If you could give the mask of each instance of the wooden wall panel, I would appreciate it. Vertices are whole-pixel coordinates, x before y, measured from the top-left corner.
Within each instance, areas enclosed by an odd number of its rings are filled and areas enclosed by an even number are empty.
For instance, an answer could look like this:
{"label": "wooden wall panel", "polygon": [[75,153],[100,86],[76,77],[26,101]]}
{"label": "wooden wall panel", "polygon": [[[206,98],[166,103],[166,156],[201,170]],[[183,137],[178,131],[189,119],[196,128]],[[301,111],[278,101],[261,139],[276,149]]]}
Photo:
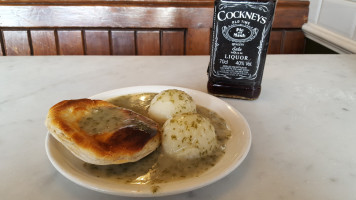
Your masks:
{"label": "wooden wall panel", "polygon": [[279,54],[281,50],[282,40],[283,35],[283,31],[271,31],[270,39],[269,39],[268,54]]}
{"label": "wooden wall panel", "polygon": [[111,54],[110,51],[109,36],[109,32],[104,30],[86,30],[85,33],[86,53],[88,55],[109,55]]}
{"label": "wooden wall panel", "polygon": [[161,43],[162,41],[161,48],[161,54],[164,55],[184,55],[184,42],[185,44],[184,37],[184,31],[163,31],[162,34]]}
{"label": "wooden wall panel", "polygon": [[[199,5],[196,1],[186,2],[184,7],[179,6],[173,7],[167,12],[166,8],[159,5],[155,7],[153,1],[146,1],[151,6],[140,5],[144,2],[133,0],[125,5],[119,5],[120,1],[109,0],[113,5],[101,2],[90,2],[87,0],[70,2],[66,0],[62,4],[57,0],[48,3],[49,0],[38,0],[36,1],[54,5],[49,6],[37,4],[31,5],[31,1],[27,0],[24,6],[16,6],[12,5],[0,7],[0,12],[2,16],[0,19],[0,24],[5,27],[9,27],[14,26],[14,22],[17,26],[28,27],[38,27],[42,26],[55,27],[119,27],[134,28],[139,26],[143,28],[149,28],[153,27],[158,28],[162,27],[171,28],[184,28],[188,27],[195,28],[210,28],[212,24],[213,12],[213,0],[208,6],[205,4]],[[274,28],[298,28],[307,21],[309,1],[291,0],[279,0],[275,14]],[[15,1],[13,0],[2,0],[0,3],[4,1]],[[165,2],[180,2],[178,1],[167,1]],[[165,1],[159,0],[160,3]],[[82,8],[83,4],[85,9]]]}
{"label": "wooden wall panel", "polygon": [[137,55],[160,55],[160,32],[158,31],[137,31],[136,35],[137,51]]}
{"label": "wooden wall panel", "polygon": [[25,31],[3,31],[4,41],[5,45],[5,49],[6,55],[31,55],[31,52],[28,37],[28,32],[24,30]]}
{"label": "wooden wall panel", "polygon": [[57,55],[56,43],[55,38],[54,30],[31,30],[31,35],[33,50],[33,55]]}
{"label": "wooden wall panel", "polygon": [[106,27],[145,28],[184,28],[188,27],[197,28],[210,28],[212,25],[213,7],[172,7],[168,9],[160,6],[156,7],[152,6],[102,6],[94,5],[88,6],[74,5],[76,6],[69,5],[64,2],[61,6],[59,1],[55,4],[50,6],[42,5],[6,6],[0,6],[0,11],[1,15],[0,22],[1,26],[6,27],[11,27],[15,26],[22,27]]}
{"label": "wooden wall panel", "polygon": [[136,50],[135,39],[135,32],[133,31],[116,31],[116,30],[111,32],[112,50],[113,55],[135,55]]}
{"label": "wooden wall panel", "polygon": [[205,55],[209,54],[210,44],[210,28],[203,28],[199,29],[189,29],[187,30],[186,41],[186,54],[189,55]]}
{"label": "wooden wall panel", "polygon": [[2,41],[0,39],[0,56],[3,56]]}
{"label": "wooden wall panel", "polygon": [[[53,0],[0,0],[0,29],[9,32],[3,34],[2,49],[4,55],[53,55],[57,54],[62,55],[107,55],[111,54],[118,55],[179,55],[183,54],[192,55],[209,55],[210,43],[210,30],[212,26],[214,0],[198,0],[194,1],[184,0],[114,0],[67,0],[63,1]],[[299,0],[279,0],[277,6],[273,27],[274,32],[271,36],[271,46],[268,53],[294,53],[299,52],[304,40],[300,33],[302,24],[307,22],[309,1]],[[54,31],[54,41],[56,46],[54,49],[52,31]],[[184,30],[183,41],[180,30]],[[35,32],[40,30],[49,32]],[[28,39],[28,32],[32,37]],[[85,34],[84,30],[90,30]]]}
{"label": "wooden wall panel", "polygon": [[283,0],[279,0],[276,8],[273,25],[273,28],[301,28],[302,25],[307,22],[308,18],[309,6],[309,1],[301,1]]}
{"label": "wooden wall panel", "polygon": [[285,33],[283,45],[283,51],[280,53],[287,54],[300,54],[304,53],[305,41],[305,39],[303,31],[299,30],[301,31],[285,31]]}
{"label": "wooden wall panel", "polygon": [[[135,0],[65,0],[65,2],[69,4],[101,4],[122,4],[126,5],[128,3],[132,4],[149,5],[153,5],[151,4],[158,5],[177,5],[181,6],[192,5],[204,5],[209,6],[213,5],[214,0],[193,0],[195,1],[187,0],[139,0],[141,1]],[[29,2],[38,2],[53,3],[57,3],[64,0],[1,0],[0,2],[20,3]]]}
{"label": "wooden wall panel", "polygon": [[59,54],[62,55],[84,55],[83,41],[81,31],[64,30],[60,30],[59,32],[58,30],[58,36]]}

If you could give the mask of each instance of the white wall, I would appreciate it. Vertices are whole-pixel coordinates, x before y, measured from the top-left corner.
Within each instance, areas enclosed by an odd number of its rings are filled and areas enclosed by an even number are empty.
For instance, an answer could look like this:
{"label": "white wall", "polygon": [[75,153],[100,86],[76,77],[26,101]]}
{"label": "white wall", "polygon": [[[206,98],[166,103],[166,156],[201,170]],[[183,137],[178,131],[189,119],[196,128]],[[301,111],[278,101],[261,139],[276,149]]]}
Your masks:
{"label": "white wall", "polygon": [[[356,53],[356,0],[309,0],[310,2],[308,23],[303,28],[307,37],[325,45],[334,50],[340,53]],[[332,43],[330,44],[323,44],[325,43]]]}

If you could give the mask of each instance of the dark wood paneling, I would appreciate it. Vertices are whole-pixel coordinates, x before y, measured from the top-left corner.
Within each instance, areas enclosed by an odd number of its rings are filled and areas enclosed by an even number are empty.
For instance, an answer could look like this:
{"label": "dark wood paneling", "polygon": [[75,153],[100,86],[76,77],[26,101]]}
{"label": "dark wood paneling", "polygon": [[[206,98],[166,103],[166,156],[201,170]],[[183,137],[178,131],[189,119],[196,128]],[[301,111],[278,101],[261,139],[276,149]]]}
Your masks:
{"label": "dark wood paneling", "polygon": [[163,31],[162,34],[162,42],[161,49],[162,47],[161,54],[164,55],[183,55],[184,53],[184,31]]}
{"label": "dark wood paneling", "polygon": [[32,30],[31,33],[32,42],[33,50],[33,55],[57,55],[57,52],[55,39],[55,35],[53,30]]}
{"label": "dark wood paneling", "polygon": [[2,41],[0,39],[0,56],[3,56]]}
{"label": "dark wood paneling", "polygon": [[135,47],[135,32],[133,31],[113,31],[111,32],[112,42],[112,47],[113,55],[135,55],[136,50]]}
{"label": "dark wood paneling", "polygon": [[[37,37],[51,37],[50,33],[34,35],[33,41],[30,45],[31,39],[26,41],[24,32],[37,30],[50,31],[54,30],[55,37],[58,30],[56,53],[63,55],[82,55],[86,54],[105,55],[111,54],[118,55],[178,55],[182,52],[188,55],[209,55],[210,38],[209,36],[213,18],[213,6],[214,0],[138,0],[65,0],[61,1],[53,0],[0,0],[0,29],[22,32],[17,36],[23,39],[3,42],[4,52],[9,51],[10,54],[27,55],[31,54],[38,55],[53,54],[53,40],[44,41],[48,43],[49,47],[44,47],[44,42]],[[300,45],[305,40],[300,35],[292,32],[301,30],[302,25],[307,19],[309,2],[297,0],[279,0],[278,3],[272,30],[283,33],[272,33],[271,38],[270,53],[300,52]],[[89,30],[95,31],[91,35],[88,31],[87,37],[82,38],[81,30]],[[161,35],[159,31],[152,34],[151,30],[162,30]],[[180,30],[185,30],[182,41]]]}
{"label": "dark wood paneling", "polygon": [[209,54],[210,42],[210,32],[211,32],[209,28],[204,28],[200,29],[189,29],[187,30],[186,43],[186,54],[189,55],[204,55]]}
{"label": "dark wood paneling", "polygon": [[85,33],[86,53],[88,55],[110,55],[109,35],[108,31],[94,30],[86,30]]}
{"label": "dark wood paneling", "polygon": [[301,28],[302,25],[307,22],[308,18],[309,6],[309,1],[301,1],[289,0],[282,1],[284,0],[279,0],[276,8],[273,26],[273,28]]}
{"label": "dark wood paneling", "polygon": [[84,55],[83,41],[81,31],[65,30],[61,30],[59,31],[58,32],[58,36],[59,54],[62,55]]}
{"label": "dark wood paneling", "polygon": [[[157,6],[153,7],[155,1],[151,1],[151,6],[138,6],[143,2],[128,1],[132,3],[126,3],[125,7],[123,2],[110,1],[114,4],[105,4],[108,6],[89,6],[81,7],[84,1],[72,1],[72,3],[66,6],[61,6],[59,2],[53,0],[52,6],[43,6],[34,4],[33,6],[23,5],[25,6],[4,6],[0,7],[0,12],[2,16],[0,19],[0,25],[4,27],[22,26],[23,27],[37,27],[41,26],[50,27],[76,27],[80,26],[87,27],[128,27],[133,28],[137,27],[148,28],[154,27],[158,28],[163,27],[170,28],[184,28],[188,27],[195,28],[210,28],[212,24],[213,12],[213,0],[207,8],[206,2],[202,2],[201,7],[197,7],[197,1],[183,3],[188,7],[171,7],[168,13],[166,7]],[[297,28],[307,21],[309,1],[283,0],[279,0],[277,6],[273,28]],[[50,4],[47,0],[38,0],[39,3]],[[33,0],[29,0],[26,2],[34,2]],[[135,4],[135,6],[130,7],[131,4]],[[9,0],[6,4],[11,4]],[[69,2],[61,2],[64,4]],[[160,1],[161,3],[166,1]]]}
{"label": "dark wood paneling", "polygon": [[5,45],[5,49],[6,55],[10,55],[8,56],[15,55],[31,55],[30,46],[29,44],[28,33],[27,31],[3,31],[4,41]]}
{"label": "dark wood paneling", "polygon": [[[212,6],[214,1],[215,0],[193,0],[195,1],[189,0],[60,0],[61,3],[71,4],[90,5],[96,4],[103,5],[133,5],[131,6],[138,5],[144,5],[153,6],[151,5],[160,6]],[[60,1],[58,0],[1,0],[0,5],[3,4],[10,4],[27,3],[32,2],[30,3],[45,4],[50,4],[57,3]]]}
{"label": "dark wood paneling", "polygon": [[184,28],[188,27],[195,28],[210,28],[212,25],[212,20],[213,8],[173,7],[168,10],[166,7],[135,7],[91,6],[60,6],[56,5],[50,6],[0,6],[0,11],[1,15],[0,22],[0,26],[7,27],[94,27],[113,27],[136,28]]}
{"label": "dark wood paneling", "polygon": [[160,32],[158,31],[137,31],[136,35],[137,41],[136,40],[137,46],[137,55],[160,55]]}
{"label": "dark wood paneling", "polygon": [[270,40],[269,38],[268,54],[279,54],[281,49],[283,35],[283,31],[271,31]]}
{"label": "dark wood paneling", "polygon": [[283,45],[283,52],[281,53],[288,54],[299,54],[304,53],[305,41],[305,39],[303,31],[285,31],[285,33]]}

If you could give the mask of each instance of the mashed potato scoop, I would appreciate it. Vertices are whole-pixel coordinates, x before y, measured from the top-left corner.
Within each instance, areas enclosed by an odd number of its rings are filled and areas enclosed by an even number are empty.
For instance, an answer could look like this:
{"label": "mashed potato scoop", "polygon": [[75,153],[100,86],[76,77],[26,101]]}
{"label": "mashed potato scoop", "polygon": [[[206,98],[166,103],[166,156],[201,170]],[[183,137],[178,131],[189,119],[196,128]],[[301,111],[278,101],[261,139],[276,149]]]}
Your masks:
{"label": "mashed potato scoop", "polygon": [[217,146],[217,141],[214,127],[211,123],[210,120],[200,115],[195,113],[196,114],[186,114],[176,115],[170,119],[165,122],[163,126],[162,145],[163,151],[167,154],[178,159],[193,159],[197,158],[204,157],[211,154],[215,150]]}
{"label": "mashed potato scoop", "polygon": [[156,95],[152,100],[149,107],[148,112],[149,116],[156,121],[162,124],[168,119],[174,116],[174,115],[186,113],[196,113],[196,105],[194,101],[193,102],[193,98],[183,91],[175,89],[171,89],[169,90],[165,90]]}

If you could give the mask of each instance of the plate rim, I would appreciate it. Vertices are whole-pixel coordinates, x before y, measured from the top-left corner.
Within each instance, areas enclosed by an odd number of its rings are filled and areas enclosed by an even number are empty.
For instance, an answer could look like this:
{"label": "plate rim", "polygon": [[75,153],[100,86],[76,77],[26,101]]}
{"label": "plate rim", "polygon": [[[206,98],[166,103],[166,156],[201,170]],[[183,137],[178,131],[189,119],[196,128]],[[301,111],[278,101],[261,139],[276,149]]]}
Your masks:
{"label": "plate rim", "polygon": [[[240,166],[247,156],[250,150],[252,142],[252,136],[250,127],[247,121],[243,115],[236,109],[226,102],[221,99],[204,92],[197,90],[186,88],[173,86],[159,85],[146,85],[142,86],[135,86],[119,88],[106,91],[87,97],[95,99],[99,96],[103,96],[120,91],[142,90],[144,91],[138,91],[141,93],[145,92],[149,89],[155,88],[155,91],[159,90],[161,91],[167,89],[175,89],[182,90],[188,92],[193,92],[203,96],[207,95],[211,98],[218,102],[223,104],[231,112],[239,117],[244,125],[246,129],[247,139],[244,150],[236,161],[227,166],[225,170],[207,181],[199,184],[194,184],[193,187],[186,188],[173,190],[165,192],[160,191],[156,193],[148,192],[150,193],[130,190],[132,191],[109,190],[108,188],[104,189],[84,181],[79,178],[72,175],[67,171],[59,164],[51,151],[51,148],[50,137],[55,140],[55,139],[48,131],[46,136],[45,143],[46,154],[54,168],[59,172],[65,177],[71,181],[85,188],[93,190],[99,192],[113,195],[131,197],[156,197],[172,195],[178,194],[198,189],[206,186],[216,182],[222,179],[228,175],[233,171]],[[138,92],[126,92],[126,94],[133,94]],[[206,174],[204,171],[202,175]],[[97,99],[103,99],[102,97]],[[190,181],[188,180],[182,180],[185,181]],[[118,94],[117,96],[122,95]]]}

